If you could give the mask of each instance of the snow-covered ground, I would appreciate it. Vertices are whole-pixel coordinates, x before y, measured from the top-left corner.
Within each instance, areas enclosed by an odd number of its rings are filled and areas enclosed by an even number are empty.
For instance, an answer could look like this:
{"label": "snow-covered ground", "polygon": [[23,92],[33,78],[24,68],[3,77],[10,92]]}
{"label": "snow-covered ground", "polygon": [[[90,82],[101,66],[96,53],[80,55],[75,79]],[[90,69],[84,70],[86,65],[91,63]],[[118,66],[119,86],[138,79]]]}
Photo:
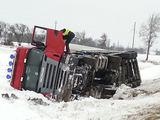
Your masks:
{"label": "snow-covered ground", "polygon": [[[150,56],[150,62],[143,62],[145,55],[138,55],[138,58],[142,82],[141,86],[133,89],[128,87],[124,85],[120,86],[116,94],[110,99],[96,99],[91,97],[89,98],[82,98],[81,100],[77,100],[69,102],[62,102],[60,103],[49,100],[41,95],[31,91],[20,91],[13,89],[10,85],[9,80],[6,79],[7,70],[8,66],[9,58],[10,54],[15,52],[15,48],[8,47],[4,46],[0,46],[0,105],[0,119],[3,120],[159,120],[160,118],[160,56]],[[72,45],[76,48],[79,46]],[[82,46],[79,47],[83,48]]]}

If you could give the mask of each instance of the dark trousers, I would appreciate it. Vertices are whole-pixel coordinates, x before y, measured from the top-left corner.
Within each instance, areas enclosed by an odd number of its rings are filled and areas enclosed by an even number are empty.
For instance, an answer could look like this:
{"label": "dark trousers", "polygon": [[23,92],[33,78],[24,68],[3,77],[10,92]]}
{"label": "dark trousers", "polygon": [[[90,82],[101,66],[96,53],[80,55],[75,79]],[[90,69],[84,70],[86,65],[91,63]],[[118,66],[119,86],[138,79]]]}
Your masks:
{"label": "dark trousers", "polygon": [[69,32],[68,35],[64,36],[63,37],[64,40],[66,40],[65,44],[66,46],[66,52],[70,52],[69,44],[75,36],[76,35],[72,32]]}

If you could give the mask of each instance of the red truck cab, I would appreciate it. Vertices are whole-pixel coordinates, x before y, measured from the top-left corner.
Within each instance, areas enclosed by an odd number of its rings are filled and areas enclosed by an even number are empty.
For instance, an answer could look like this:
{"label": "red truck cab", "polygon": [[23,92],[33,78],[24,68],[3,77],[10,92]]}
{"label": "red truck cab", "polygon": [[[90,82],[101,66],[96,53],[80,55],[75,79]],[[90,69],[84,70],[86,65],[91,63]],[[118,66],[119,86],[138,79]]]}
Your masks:
{"label": "red truck cab", "polygon": [[[34,62],[35,62],[33,66],[31,64],[31,67],[35,67],[37,62],[39,62],[39,64],[37,66],[38,71],[40,71],[40,68],[39,68],[42,61],[42,57],[44,57],[44,56],[54,60],[55,61],[59,62],[62,55],[64,51],[65,44],[63,39],[62,36],[62,31],[59,31],[52,29],[36,26],[35,26],[33,31],[31,43],[34,46],[32,47],[19,47],[16,49],[16,53],[13,64],[12,69],[11,79],[11,83],[10,83],[13,88],[21,90],[25,85],[24,84],[22,85],[23,82],[26,74],[24,71],[27,69],[29,69],[26,66],[27,59],[29,63],[29,57],[35,58],[31,60]],[[42,30],[43,35],[36,32],[39,30]],[[30,89],[36,91],[35,86],[35,85]],[[26,82],[28,79],[30,78],[26,78]],[[32,76],[37,76],[35,75],[30,75]],[[28,74],[32,74],[32,71],[31,73]],[[37,74],[39,73],[34,73]],[[34,78],[36,77],[32,77]]]}

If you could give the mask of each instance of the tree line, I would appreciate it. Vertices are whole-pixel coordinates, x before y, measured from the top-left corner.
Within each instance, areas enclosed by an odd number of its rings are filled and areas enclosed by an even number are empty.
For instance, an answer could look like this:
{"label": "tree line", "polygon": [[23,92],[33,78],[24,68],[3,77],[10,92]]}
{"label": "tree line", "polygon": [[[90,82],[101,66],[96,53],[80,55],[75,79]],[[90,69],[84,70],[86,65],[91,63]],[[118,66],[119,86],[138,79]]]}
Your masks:
{"label": "tree line", "polygon": [[[73,44],[76,44],[88,46],[100,48],[108,50],[124,51],[125,50],[132,50],[136,51],[140,53],[146,53],[146,60],[148,60],[148,58],[150,51],[151,48],[155,42],[156,39],[160,37],[158,35],[160,31],[160,14],[153,14],[148,18],[147,22],[142,24],[140,28],[139,35],[139,36],[142,40],[143,41],[146,48],[124,48],[123,46],[112,43],[111,45],[111,41],[107,33],[102,33],[102,34],[99,38],[95,40],[91,37],[87,37],[85,31],[81,32],[75,32],[75,37],[72,41]],[[30,43],[32,35],[33,28],[29,28],[27,25],[23,24],[15,24],[11,25],[11,24],[0,21],[0,43],[6,45],[13,45],[13,42],[18,42],[18,43],[20,46],[22,42],[25,43]],[[158,50],[155,51],[159,56],[160,52],[159,50]],[[40,37],[39,39],[41,39]]]}
{"label": "tree line", "polygon": [[31,30],[27,25],[21,24],[15,24],[11,25],[7,23],[0,21],[0,36],[1,44],[8,45],[13,45],[13,42],[18,42],[20,46],[22,42],[29,43],[31,39],[32,35]]}
{"label": "tree line", "polygon": [[[11,24],[0,21],[0,43],[6,45],[13,45],[13,42],[18,42],[19,45],[21,45],[21,43],[30,43],[32,36],[32,34],[33,28],[30,29],[27,25],[23,24],[18,24],[18,23],[11,25]],[[110,50],[115,50],[122,51],[126,49],[126,48],[122,47],[124,46],[116,45],[115,43],[111,45],[111,42],[107,34],[108,33],[103,33],[100,37],[100,38],[95,40],[91,37],[87,37],[85,31],[81,32],[75,32],[75,37],[72,41],[73,44],[85,45],[86,46],[95,47]],[[40,34],[39,38],[35,38],[41,40],[43,35],[41,36]]]}

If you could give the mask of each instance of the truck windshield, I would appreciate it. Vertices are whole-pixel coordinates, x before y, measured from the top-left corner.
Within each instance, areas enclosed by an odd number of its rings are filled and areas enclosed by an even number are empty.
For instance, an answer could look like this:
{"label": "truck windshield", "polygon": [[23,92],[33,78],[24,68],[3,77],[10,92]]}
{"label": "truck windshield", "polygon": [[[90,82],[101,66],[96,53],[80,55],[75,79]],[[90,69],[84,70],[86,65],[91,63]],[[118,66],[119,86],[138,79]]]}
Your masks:
{"label": "truck windshield", "polygon": [[40,49],[36,49],[32,48],[34,49],[30,49],[30,51],[28,51],[26,65],[25,64],[25,69],[23,75],[24,76],[23,81],[24,85],[23,83],[24,86],[22,87],[25,89],[36,91],[38,81],[40,72],[40,68],[44,53],[43,55],[43,51],[39,50]]}

